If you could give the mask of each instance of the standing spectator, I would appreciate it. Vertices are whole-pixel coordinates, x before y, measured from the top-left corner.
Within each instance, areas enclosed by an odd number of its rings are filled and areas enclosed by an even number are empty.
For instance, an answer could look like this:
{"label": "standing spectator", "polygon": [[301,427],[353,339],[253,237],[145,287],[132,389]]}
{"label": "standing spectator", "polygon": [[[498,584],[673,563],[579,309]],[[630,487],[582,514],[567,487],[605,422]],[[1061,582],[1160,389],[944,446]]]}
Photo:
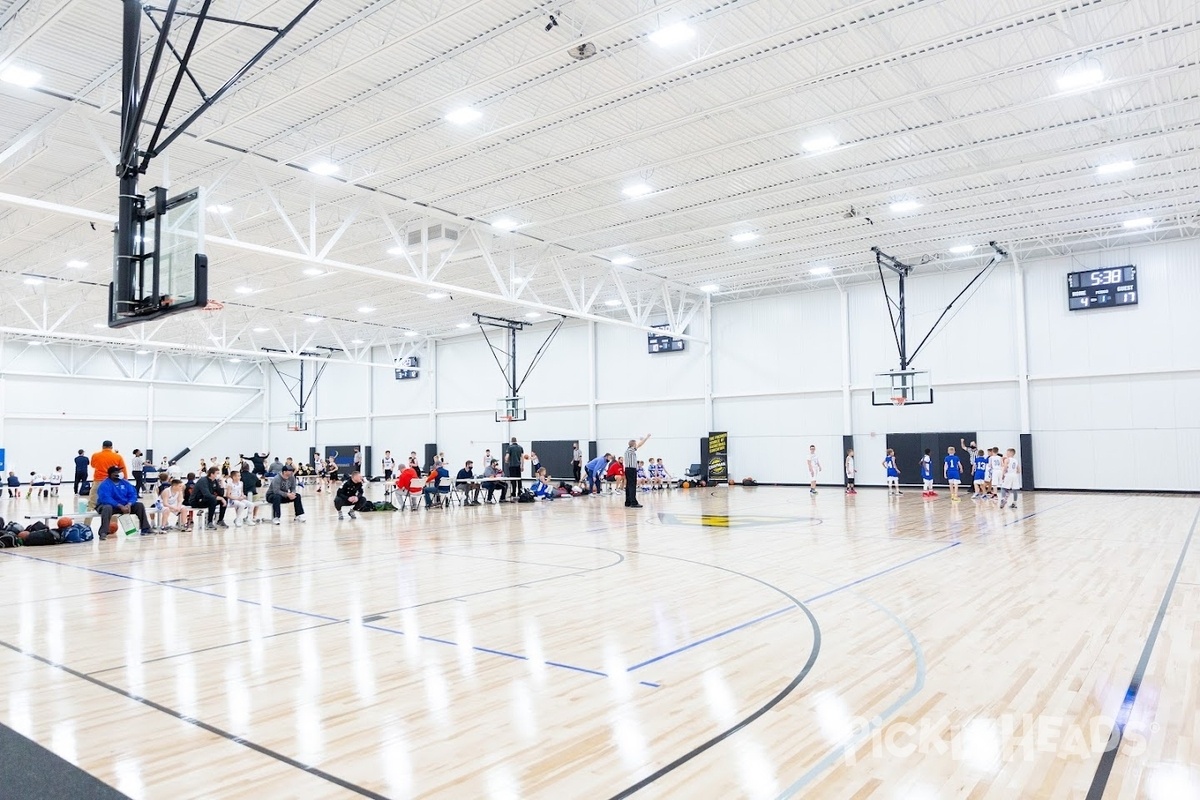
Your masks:
{"label": "standing spectator", "polygon": [[352,472],[357,472],[362,473],[362,464],[363,454],[359,448],[355,448],[352,459]]}
{"label": "standing spectator", "polygon": [[[524,457],[524,449],[519,445],[516,437],[512,437],[509,445],[505,447],[504,458],[505,469],[507,477],[520,479]],[[522,481],[518,480],[513,482],[512,493],[512,501],[515,502],[520,493],[522,486]]]}
{"label": "standing spectator", "polygon": [[142,451],[135,448],[132,452],[130,464],[132,469],[135,488],[140,495],[144,489],[143,482],[144,482],[143,469],[145,461]]}
{"label": "standing spectator", "polygon": [[109,440],[104,440],[102,444],[102,449],[93,454],[90,460],[90,464],[93,470],[93,480],[88,499],[88,508],[95,509],[98,489],[99,484],[105,481],[111,467],[117,467],[122,478],[128,478],[128,471],[123,457],[113,450],[113,443]]}
{"label": "standing spectator", "polygon": [[135,488],[122,477],[123,466],[109,466],[104,480],[96,480],[96,508],[100,516],[99,539],[106,539],[109,531],[109,524],[113,514],[135,514],[140,524],[140,531],[143,536],[154,534],[147,519],[145,506],[139,501]]}
{"label": "standing spectator", "polygon": [[289,501],[294,506],[296,522],[305,522],[305,516],[302,502],[297,485],[294,466],[282,465],[281,470],[270,482],[266,495],[266,500],[272,505],[273,523],[277,525],[281,524],[281,504]]}
{"label": "standing spectator", "polygon": [[261,478],[266,472],[266,458],[271,454],[267,453],[260,453],[256,451],[250,457],[250,461],[252,465],[254,474]]}
{"label": "standing spectator", "polygon": [[650,437],[649,433],[640,440],[630,439],[624,456],[625,474],[625,506],[629,508],[642,508],[637,498],[637,451]]}
{"label": "standing spectator", "polygon": [[572,464],[573,478],[576,485],[580,484],[581,480],[581,473],[583,465],[583,455],[579,446],[579,442],[573,442]]}
{"label": "standing spectator", "polygon": [[81,448],[74,460],[75,468],[73,487],[74,495],[79,496],[82,484],[87,481],[87,472],[89,465],[89,460]]}

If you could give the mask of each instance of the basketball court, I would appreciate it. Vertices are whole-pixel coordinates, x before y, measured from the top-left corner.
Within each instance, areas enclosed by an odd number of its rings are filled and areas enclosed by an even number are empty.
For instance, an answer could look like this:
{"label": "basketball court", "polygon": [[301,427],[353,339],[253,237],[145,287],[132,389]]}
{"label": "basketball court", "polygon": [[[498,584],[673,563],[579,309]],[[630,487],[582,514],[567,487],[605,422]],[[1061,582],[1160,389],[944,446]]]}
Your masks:
{"label": "basketball court", "polygon": [[[640,2],[252,0],[246,3],[0,0],[0,567],[0,798],[490,798],[763,798],[1186,800],[1200,797],[1200,424],[1200,364],[1194,309],[1200,302],[1200,152],[1195,143],[1200,16],[1183,0],[1064,3],[1006,0]],[[233,505],[207,524],[170,514],[175,478],[192,499],[248,497],[260,524],[244,524]],[[521,502],[471,502],[459,489],[484,480]],[[105,531],[87,496],[92,482],[115,522]],[[264,482],[229,477],[244,461]]]}

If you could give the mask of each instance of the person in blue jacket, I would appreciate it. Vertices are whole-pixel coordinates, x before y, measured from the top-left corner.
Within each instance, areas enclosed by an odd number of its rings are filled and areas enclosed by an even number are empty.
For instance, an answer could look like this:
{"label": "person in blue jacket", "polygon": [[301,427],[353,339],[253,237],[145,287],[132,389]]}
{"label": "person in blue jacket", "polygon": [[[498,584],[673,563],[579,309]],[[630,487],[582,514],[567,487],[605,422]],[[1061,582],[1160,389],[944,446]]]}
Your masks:
{"label": "person in blue jacket", "polygon": [[102,540],[107,538],[109,531],[109,524],[113,514],[136,514],[140,524],[141,535],[152,535],[153,531],[149,524],[144,505],[138,499],[138,494],[134,486],[121,477],[121,468],[117,466],[108,468],[107,477],[97,488],[96,506],[100,516],[99,538]]}
{"label": "person in blue jacket", "polygon": [[585,466],[589,493],[599,494],[602,480],[606,470],[613,458],[611,454],[607,453],[588,462]]}

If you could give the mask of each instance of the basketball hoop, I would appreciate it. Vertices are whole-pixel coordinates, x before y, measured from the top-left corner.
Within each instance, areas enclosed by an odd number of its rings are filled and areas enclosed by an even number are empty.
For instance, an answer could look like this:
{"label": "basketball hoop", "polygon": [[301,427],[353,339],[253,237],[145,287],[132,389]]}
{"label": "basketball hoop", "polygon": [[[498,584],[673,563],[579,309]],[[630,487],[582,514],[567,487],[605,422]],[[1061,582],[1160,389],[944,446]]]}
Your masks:
{"label": "basketball hoop", "polygon": [[510,415],[503,415],[500,419],[505,422],[512,422],[514,418]]}
{"label": "basketball hoop", "polygon": [[205,306],[200,309],[205,312],[217,312],[223,310],[224,306],[223,302],[215,300],[208,300]]}
{"label": "basketball hoop", "polygon": [[897,406],[902,406],[906,403],[906,398],[902,396],[895,396],[891,398],[892,405]]}

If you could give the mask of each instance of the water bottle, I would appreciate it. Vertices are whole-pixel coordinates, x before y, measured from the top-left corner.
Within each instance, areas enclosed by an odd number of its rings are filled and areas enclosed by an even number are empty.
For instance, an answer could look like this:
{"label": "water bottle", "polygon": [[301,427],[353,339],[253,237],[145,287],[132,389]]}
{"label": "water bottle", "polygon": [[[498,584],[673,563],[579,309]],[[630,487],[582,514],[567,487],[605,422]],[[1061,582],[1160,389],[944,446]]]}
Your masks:
{"label": "water bottle", "polygon": [[63,516],[64,506],[60,501],[57,506],[57,516],[61,518]]}

